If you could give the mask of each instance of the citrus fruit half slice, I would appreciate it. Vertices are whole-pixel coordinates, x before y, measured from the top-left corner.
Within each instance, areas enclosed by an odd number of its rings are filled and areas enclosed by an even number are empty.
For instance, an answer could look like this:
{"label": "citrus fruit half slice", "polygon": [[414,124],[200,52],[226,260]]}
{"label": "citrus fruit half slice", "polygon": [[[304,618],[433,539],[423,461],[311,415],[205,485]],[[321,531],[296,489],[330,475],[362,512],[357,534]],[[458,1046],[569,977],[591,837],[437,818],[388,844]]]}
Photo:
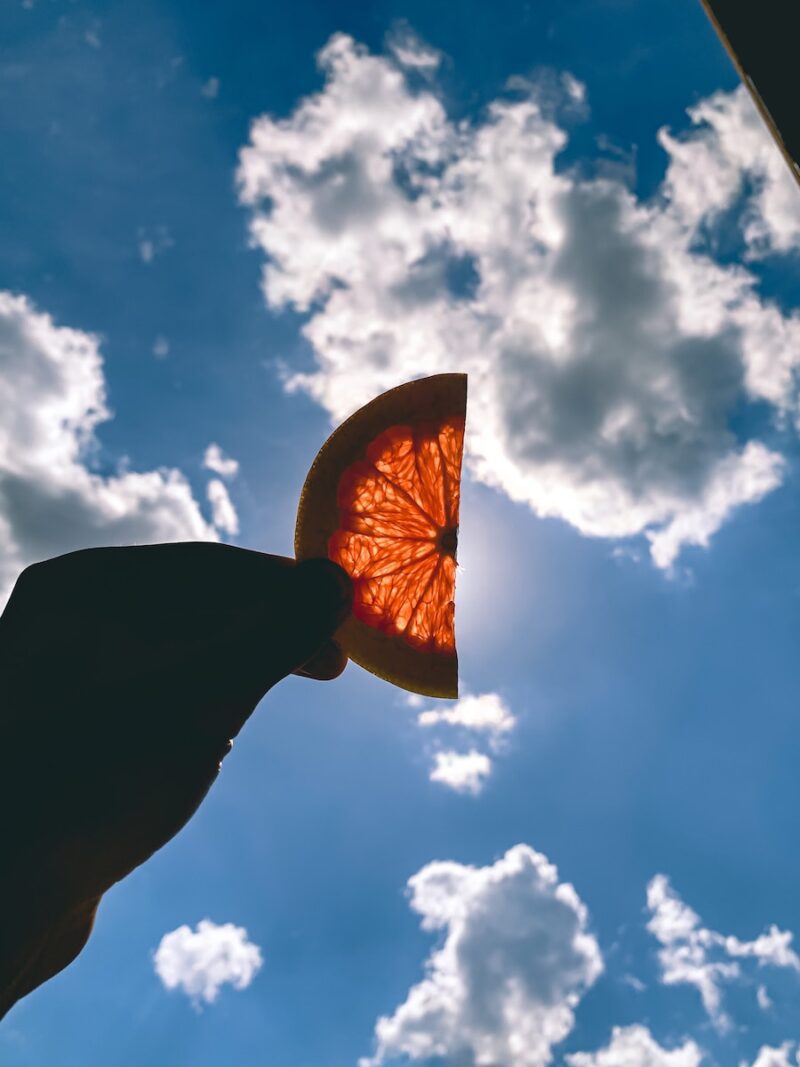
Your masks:
{"label": "citrus fruit half slice", "polygon": [[454,624],[454,604],[460,485],[466,408],[467,375],[442,374],[406,383],[381,395],[357,411],[330,436],[313,462],[300,496],[294,545],[298,560],[324,556],[341,565],[353,580],[354,597],[352,613],[336,633],[336,639],[349,657],[369,671],[405,689],[425,695],[450,698],[458,696],[458,672]]}

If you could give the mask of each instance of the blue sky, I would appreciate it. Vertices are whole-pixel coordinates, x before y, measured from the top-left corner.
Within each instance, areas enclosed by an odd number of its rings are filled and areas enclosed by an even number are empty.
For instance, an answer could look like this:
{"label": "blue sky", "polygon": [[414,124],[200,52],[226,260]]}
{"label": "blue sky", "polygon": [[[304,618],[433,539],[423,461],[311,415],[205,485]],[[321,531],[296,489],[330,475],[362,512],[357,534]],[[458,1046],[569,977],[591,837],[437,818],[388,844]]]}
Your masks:
{"label": "blue sky", "polygon": [[[800,964],[788,935],[800,931],[794,813],[800,797],[793,749],[800,603],[797,472],[800,199],[696,2],[297,4],[5,2],[0,18],[0,397],[12,416],[0,434],[0,586],[33,559],[92,544],[212,537],[276,553],[290,553],[296,503],[306,470],[333,423],[385,387],[432,370],[469,370],[471,391],[457,620],[462,685],[477,701],[442,707],[457,722],[420,725],[421,705],[353,666],[333,685],[290,679],[269,694],[240,737],[211,796],[179,837],[104,899],[90,945],[73,966],[17,1006],[0,1028],[2,1064],[353,1067],[359,1062],[456,1067],[785,1066],[796,1061]],[[224,937],[239,971],[206,962]],[[212,442],[239,468],[203,464]]]}

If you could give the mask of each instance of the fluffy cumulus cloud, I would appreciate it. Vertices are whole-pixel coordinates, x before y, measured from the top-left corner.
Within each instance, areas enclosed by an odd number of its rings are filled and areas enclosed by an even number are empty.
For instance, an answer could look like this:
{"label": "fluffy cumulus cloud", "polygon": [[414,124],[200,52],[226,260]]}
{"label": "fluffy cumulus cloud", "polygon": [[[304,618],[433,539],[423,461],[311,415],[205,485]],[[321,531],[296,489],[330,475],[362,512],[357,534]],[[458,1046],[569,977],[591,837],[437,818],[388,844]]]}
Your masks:
{"label": "fluffy cumulus cloud", "polygon": [[451,121],[436,92],[436,55],[407,32],[383,57],[372,54],[345,35],[335,35],[318,55],[326,84],[285,118],[258,117],[239,159],[240,198],[252,210],[251,235],[267,256],[262,285],[268,305],[306,313],[305,331],[318,365],[308,374],[286,369],[286,388],[307,390],[337,421],[373,395],[406,379],[439,371],[464,370],[470,373],[470,426],[467,461],[473,476],[527,504],[539,515],[561,517],[586,535],[616,538],[646,535],[656,565],[669,569],[685,545],[705,545],[738,506],[759,500],[782,482],[784,458],[765,442],[732,429],[732,417],[761,401],[784,423],[796,417],[800,320],[763,299],[747,265],[717,262],[712,253],[720,203],[730,203],[725,225],[736,225],[750,253],[783,252],[798,244],[797,197],[791,198],[782,162],[744,93],[718,94],[693,109],[688,133],[660,135],[670,160],[663,184],[651,201],[640,201],[614,176],[592,179],[556,169],[556,158],[568,141],[561,115],[577,108],[584,95],[574,78],[561,78],[560,89],[520,80],[477,121]]}
{"label": "fluffy cumulus cloud", "polygon": [[671,1049],[665,1048],[655,1041],[648,1029],[640,1024],[624,1027],[615,1027],[608,1045],[594,1053],[580,1052],[566,1056],[566,1063],[571,1067],[698,1067],[703,1057],[702,1051],[692,1039]]}
{"label": "fluffy cumulus cloud", "polygon": [[705,928],[696,912],[683,902],[664,874],[659,874],[648,884],[647,901],[650,917],[647,927],[661,945],[659,952],[662,981],[667,985],[688,984],[697,989],[709,1016],[720,1029],[729,1029],[730,1020],[722,1008],[722,984],[742,978],[742,960],[753,960],[761,967],[768,965],[800,972],[800,959],[792,947],[793,934],[772,925],[767,932],[749,942]]}
{"label": "fluffy cumulus cloud", "polygon": [[694,128],[688,137],[676,137],[666,130],[659,132],[659,141],[671,157],[665,185],[675,210],[689,228],[696,232],[703,226],[718,219],[733,207],[746,191],[745,182],[749,187],[749,195],[743,207],[742,227],[748,255],[755,258],[773,252],[787,252],[800,246],[800,203],[795,182],[784,160],[764,131],[764,125],[743,85],[732,93],[718,92],[687,110]]}
{"label": "fluffy cumulus cloud", "polygon": [[507,704],[498,693],[489,692],[481,694],[467,694],[452,704],[425,710],[419,713],[417,720],[421,727],[433,727],[439,725],[457,726],[476,733],[485,733],[494,741],[508,734],[514,727],[516,721]]}
{"label": "fluffy cumulus cloud", "polygon": [[552,1061],[552,1048],[572,1030],[576,1005],[604,967],[598,945],[589,930],[586,908],[571,885],[559,881],[557,869],[527,845],[519,844],[490,866],[477,868],[453,862],[434,862],[421,869],[408,883],[410,905],[422,918],[423,930],[441,933],[442,941],[426,960],[424,978],[410,989],[404,1002],[389,1016],[380,1018],[376,1025],[376,1055],[360,1061],[360,1067],[373,1067],[394,1060],[488,1067],[542,1067]]}
{"label": "fluffy cumulus cloud", "polygon": [[795,1043],[786,1041],[780,1046],[762,1046],[751,1067],[796,1067],[800,1062],[800,1053],[795,1051]]}
{"label": "fluffy cumulus cloud", "polygon": [[122,468],[105,476],[92,470],[92,458],[97,449],[95,427],[110,417],[98,339],[90,334],[55,324],[50,316],[37,310],[25,297],[0,291],[0,560],[0,606],[4,602],[17,574],[25,565],[70,550],[96,545],[207,539],[217,540],[217,531],[203,517],[186,479],[178,470],[166,469],[136,472]]}
{"label": "fluffy cumulus cloud", "polygon": [[260,948],[248,940],[247,930],[230,923],[218,925],[207,919],[199,921],[194,931],[186,924],[164,935],[154,955],[155,972],[168,990],[181,989],[196,1005],[214,1003],[222,985],[229,984],[239,991],[247,988],[261,967],[263,962]]}
{"label": "fluffy cumulus cloud", "polygon": [[464,753],[453,750],[441,750],[435,753],[429,776],[431,781],[444,785],[456,792],[477,796],[481,791],[492,770],[492,761],[487,755],[474,749]]}
{"label": "fluffy cumulus cloud", "polygon": [[434,729],[440,734],[455,730],[469,740],[473,747],[466,751],[444,748],[433,752],[430,780],[444,785],[458,792],[474,795],[480,793],[492,770],[493,762],[488,754],[474,747],[474,743],[486,740],[493,754],[502,751],[509,734],[516,724],[516,719],[505,701],[498,693],[488,692],[481,694],[466,694],[457,701],[421,711],[417,717],[418,724],[426,730]]}

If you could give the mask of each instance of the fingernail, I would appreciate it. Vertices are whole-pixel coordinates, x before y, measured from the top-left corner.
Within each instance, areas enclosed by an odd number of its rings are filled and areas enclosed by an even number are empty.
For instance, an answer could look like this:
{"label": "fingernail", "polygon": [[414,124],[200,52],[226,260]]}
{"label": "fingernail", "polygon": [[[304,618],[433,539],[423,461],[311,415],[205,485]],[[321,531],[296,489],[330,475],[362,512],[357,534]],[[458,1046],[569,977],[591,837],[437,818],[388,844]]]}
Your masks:
{"label": "fingernail", "polygon": [[333,680],[341,674],[347,665],[347,658],[335,641],[329,639],[303,666],[298,668],[294,673],[300,676],[321,681]]}

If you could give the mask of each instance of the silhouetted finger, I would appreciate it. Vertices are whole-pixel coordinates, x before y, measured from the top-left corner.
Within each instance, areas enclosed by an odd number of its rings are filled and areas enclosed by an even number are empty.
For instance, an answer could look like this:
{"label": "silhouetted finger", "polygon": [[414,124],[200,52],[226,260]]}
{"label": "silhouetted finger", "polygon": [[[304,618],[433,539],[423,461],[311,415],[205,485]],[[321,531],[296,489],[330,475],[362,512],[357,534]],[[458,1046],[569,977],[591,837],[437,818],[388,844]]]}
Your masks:
{"label": "silhouetted finger", "polygon": [[334,640],[330,640],[305,664],[294,671],[297,676],[323,681],[332,680],[340,676],[347,664],[348,658],[341,648]]}

